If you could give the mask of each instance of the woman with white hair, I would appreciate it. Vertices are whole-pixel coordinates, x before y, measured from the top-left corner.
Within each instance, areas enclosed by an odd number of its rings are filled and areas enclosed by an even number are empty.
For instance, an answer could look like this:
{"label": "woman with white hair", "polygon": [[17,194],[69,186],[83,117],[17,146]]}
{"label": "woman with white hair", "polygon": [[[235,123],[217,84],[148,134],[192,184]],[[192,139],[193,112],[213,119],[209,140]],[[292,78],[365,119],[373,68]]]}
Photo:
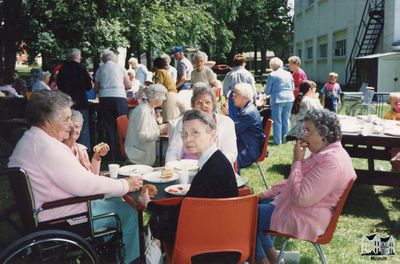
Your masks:
{"label": "woman with white hair", "polygon": [[125,144],[125,149],[128,159],[135,164],[139,164],[154,165],[156,158],[156,142],[160,135],[159,134],[167,131],[160,131],[155,115],[154,108],[160,107],[166,98],[167,92],[166,88],[160,84],[153,84],[145,88],[144,92],[146,96],[146,100],[142,101],[130,114],[129,118],[128,129]]}
{"label": "woman with white hair", "polygon": [[237,160],[239,168],[244,168],[249,166],[258,159],[262,151],[265,139],[265,134],[263,129],[260,115],[256,107],[252,102],[254,95],[254,93],[251,85],[247,83],[239,83],[234,86],[233,97],[234,105],[239,109],[235,123],[235,128],[237,140],[238,156]]}
{"label": "woman with white hair", "polygon": [[111,50],[105,50],[102,55],[102,60],[103,64],[96,70],[94,87],[99,94],[99,100],[100,104],[99,107],[107,137],[107,142],[109,142],[110,147],[111,159],[116,160],[119,154],[118,139],[117,135],[116,120],[117,117],[128,114],[128,104],[126,98],[126,90],[130,89],[132,85],[125,69],[117,63],[117,57]]}
{"label": "woman with white hair", "polygon": [[216,74],[209,68],[204,65],[208,61],[208,57],[206,53],[202,51],[199,51],[194,54],[193,59],[195,66],[194,70],[191,73],[191,81],[192,87],[195,83],[200,82],[202,82],[207,84],[211,87],[212,87],[216,86],[216,80],[217,82]]}
{"label": "woman with white hair", "polygon": [[285,137],[289,130],[289,121],[291,113],[291,109],[293,104],[294,98],[293,92],[294,90],[294,82],[291,74],[283,69],[283,64],[282,60],[277,57],[275,57],[270,60],[270,66],[273,71],[269,76],[266,85],[264,89],[266,95],[270,95],[270,103],[272,115],[273,123],[273,132],[274,138],[273,143],[277,145],[283,143]]}
{"label": "woman with white hair", "polygon": [[32,85],[32,92],[43,89],[50,90],[52,89],[48,86],[50,79],[51,74],[47,71],[44,72],[40,70],[35,81]]}
{"label": "woman with white hair", "polygon": [[137,58],[131,57],[128,62],[131,68],[135,70],[136,74],[136,79],[139,80],[142,85],[146,83],[145,82],[149,80],[151,81],[151,79],[149,76],[149,72],[146,66],[142,64],[139,64]]}

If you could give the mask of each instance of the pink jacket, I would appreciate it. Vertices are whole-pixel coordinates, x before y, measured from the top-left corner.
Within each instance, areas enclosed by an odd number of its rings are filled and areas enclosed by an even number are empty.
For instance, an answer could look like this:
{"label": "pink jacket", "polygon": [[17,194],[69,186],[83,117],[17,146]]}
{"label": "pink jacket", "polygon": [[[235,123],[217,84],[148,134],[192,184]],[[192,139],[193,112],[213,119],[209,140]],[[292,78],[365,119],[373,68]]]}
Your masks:
{"label": "pink jacket", "polygon": [[319,235],[322,235],[325,231],[333,214],[334,209],[337,204],[349,181],[356,178],[356,174],[353,167],[351,159],[348,154],[343,148],[340,142],[336,142],[329,145],[318,153],[312,155],[308,158],[302,161],[297,161],[292,164],[291,172],[288,179],[281,181],[263,194],[264,198],[273,198],[279,193],[276,203],[276,207],[272,214],[270,228],[271,230],[292,235],[303,240],[316,241]]}
{"label": "pink jacket", "polygon": [[[32,126],[23,136],[18,143],[8,163],[8,167],[21,167],[27,172],[31,185],[36,208],[39,208],[43,203],[76,196],[83,196],[97,194],[106,194],[107,197],[117,196],[121,196],[127,193],[129,189],[128,182],[122,179],[118,180],[105,177],[97,176],[85,168],[66,145],[50,136],[38,127]],[[66,206],[59,208],[44,211],[39,214],[39,221],[44,221],[86,211],[87,209],[86,203],[81,203],[76,205]]]}

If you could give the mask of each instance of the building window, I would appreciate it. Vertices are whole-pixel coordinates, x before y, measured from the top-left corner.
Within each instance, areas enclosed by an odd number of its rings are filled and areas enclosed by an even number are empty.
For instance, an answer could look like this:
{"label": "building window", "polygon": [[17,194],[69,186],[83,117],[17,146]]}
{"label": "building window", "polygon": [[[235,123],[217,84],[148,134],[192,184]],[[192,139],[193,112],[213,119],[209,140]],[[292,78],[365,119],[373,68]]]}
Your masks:
{"label": "building window", "polygon": [[297,52],[297,54],[301,59],[302,55],[302,49],[298,49]]}
{"label": "building window", "polygon": [[307,59],[312,59],[313,57],[313,47],[311,46],[309,47],[307,47]]}
{"label": "building window", "polygon": [[346,39],[341,40],[335,41],[334,52],[334,56],[345,56],[346,54]]}
{"label": "building window", "polygon": [[314,4],[314,0],[308,0],[307,2],[307,6],[310,6]]}
{"label": "building window", "polygon": [[320,44],[319,47],[319,58],[327,58],[327,43],[323,43],[325,44]]}

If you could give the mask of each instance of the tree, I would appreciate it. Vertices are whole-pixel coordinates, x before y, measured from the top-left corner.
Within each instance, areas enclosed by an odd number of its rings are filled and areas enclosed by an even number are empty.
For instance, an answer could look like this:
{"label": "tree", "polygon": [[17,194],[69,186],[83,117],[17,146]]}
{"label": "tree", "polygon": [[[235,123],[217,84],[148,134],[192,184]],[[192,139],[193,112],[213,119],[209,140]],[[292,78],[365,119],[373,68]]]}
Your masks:
{"label": "tree", "polygon": [[257,51],[260,50],[262,55],[261,73],[265,71],[265,54],[267,49],[280,52],[289,47],[291,26],[291,19],[288,14],[287,2],[282,0],[256,0],[252,1],[243,1],[237,19],[228,25],[233,32],[235,37],[234,43],[228,56],[232,58],[236,52],[253,50],[257,55]]}

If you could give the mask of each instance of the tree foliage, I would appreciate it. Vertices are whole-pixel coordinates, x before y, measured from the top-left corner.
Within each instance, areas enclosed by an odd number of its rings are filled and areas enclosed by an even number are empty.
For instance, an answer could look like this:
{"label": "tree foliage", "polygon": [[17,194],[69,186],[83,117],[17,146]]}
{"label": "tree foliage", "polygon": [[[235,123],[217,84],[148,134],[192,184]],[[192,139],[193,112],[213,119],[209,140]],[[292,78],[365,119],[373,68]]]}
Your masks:
{"label": "tree foliage", "polygon": [[[201,48],[210,54],[211,58],[221,61],[226,59],[226,54],[239,50],[246,51],[253,50],[254,46],[264,49],[276,49],[288,46],[289,41],[287,32],[290,27],[290,20],[287,16],[286,0],[255,0],[251,1],[233,0],[83,0],[0,0],[0,75],[4,68],[5,48],[6,44],[19,48],[23,43],[28,52],[31,59],[40,53],[46,63],[50,65],[52,60],[61,60],[66,49],[76,47],[82,50],[84,57],[96,59],[104,48],[110,48],[115,50],[119,47],[128,47],[128,56],[133,55],[137,56],[145,52],[150,55],[157,55],[164,51],[168,51],[175,46],[181,46]],[[10,33],[10,28],[16,33],[10,41],[4,39],[5,35]],[[6,16],[9,8],[19,11],[13,16]]]}

